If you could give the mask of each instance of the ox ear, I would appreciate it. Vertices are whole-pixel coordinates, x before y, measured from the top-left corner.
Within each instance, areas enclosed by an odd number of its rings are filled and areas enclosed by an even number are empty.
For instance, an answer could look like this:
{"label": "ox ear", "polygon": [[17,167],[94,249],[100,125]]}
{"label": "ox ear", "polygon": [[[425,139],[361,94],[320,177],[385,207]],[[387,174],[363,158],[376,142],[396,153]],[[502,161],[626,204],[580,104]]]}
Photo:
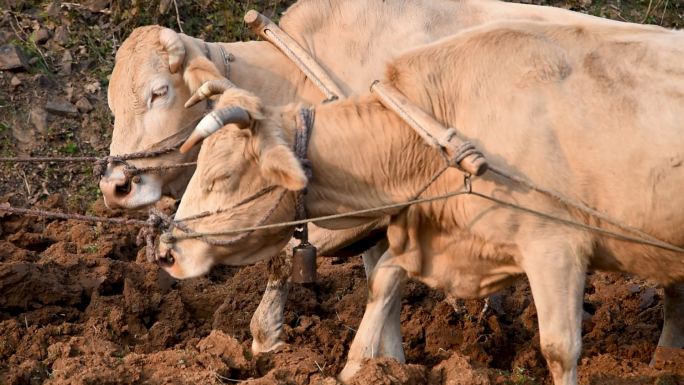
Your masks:
{"label": "ox ear", "polygon": [[212,80],[224,78],[220,74],[217,68],[213,63],[203,56],[200,56],[193,59],[188,65],[183,75],[186,84],[192,93],[194,93],[205,83]]}
{"label": "ox ear", "polygon": [[259,159],[261,171],[263,176],[278,185],[292,191],[296,191],[301,190],[306,187],[308,180],[300,163],[295,156],[294,152],[289,148],[285,144],[280,138],[274,137],[262,138],[260,145],[260,152]]}
{"label": "ox ear", "polygon": [[185,46],[179,35],[174,31],[164,27],[159,34],[159,40],[163,48],[168,53],[169,67],[171,73],[175,73],[183,63],[185,56]]}

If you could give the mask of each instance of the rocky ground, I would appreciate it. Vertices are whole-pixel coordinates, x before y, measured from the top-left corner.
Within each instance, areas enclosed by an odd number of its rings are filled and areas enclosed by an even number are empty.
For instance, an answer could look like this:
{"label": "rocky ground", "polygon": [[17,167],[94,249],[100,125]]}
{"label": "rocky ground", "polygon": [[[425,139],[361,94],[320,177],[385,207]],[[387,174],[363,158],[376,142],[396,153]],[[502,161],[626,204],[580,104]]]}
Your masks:
{"label": "rocky ground", "polygon": [[[205,278],[177,282],[144,260],[142,249],[135,243],[137,227],[32,218],[0,212],[0,384],[70,384],[225,383],[253,379],[250,383],[335,383],[334,375],[339,372],[362,315],[366,292],[363,266],[358,257],[347,260],[319,259],[319,282],[310,286],[296,285],[286,306],[286,339],[289,344],[271,353],[251,356],[248,324],[266,285],[265,263],[241,269],[217,267]],[[231,41],[255,38],[242,22],[242,15],[252,7],[275,19],[289,4],[280,0],[264,1],[153,0],[147,1],[86,0],[78,3],[12,0],[0,0],[0,156],[107,156],[113,121],[105,98],[115,51],[136,26],[158,23],[184,32],[209,40]],[[408,365],[385,359],[367,361],[355,382],[359,384],[551,384],[540,350],[535,308],[526,281],[522,280],[494,299],[485,313],[483,301],[447,301],[442,294],[418,283],[410,283],[403,297],[402,326]],[[654,369],[648,366],[662,326],[662,288],[636,278],[604,273],[590,275],[585,297],[580,384],[684,384],[684,354],[678,350],[661,350]],[[0,206],[35,208],[85,214],[144,218],[144,213],[113,212],[103,207],[91,164],[31,164],[3,161],[0,165]],[[684,21],[684,5],[681,0],[613,1],[582,0],[550,4],[613,19],[680,27]]]}

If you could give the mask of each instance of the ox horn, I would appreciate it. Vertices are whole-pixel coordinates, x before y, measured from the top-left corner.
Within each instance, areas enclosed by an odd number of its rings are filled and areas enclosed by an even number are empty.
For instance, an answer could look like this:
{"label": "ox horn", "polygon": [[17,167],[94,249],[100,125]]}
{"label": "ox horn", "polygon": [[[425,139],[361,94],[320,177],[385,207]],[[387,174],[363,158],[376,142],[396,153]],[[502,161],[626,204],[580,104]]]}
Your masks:
{"label": "ox horn", "polygon": [[201,101],[206,99],[214,95],[221,94],[229,89],[238,87],[228,79],[214,79],[203,84],[191,97],[185,104],[185,108],[188,108],[196,104]]}
{"label": "ox horn", "polygon": [[180,149],[180,153],[185,153],[195,145],[215,132],[225,125],[230,124],[235,124],[241,128],[245,128],[249,127],[250,121],[250,117],[245,109],[235,106],[229,105],[213,111],[202,119]]}
{"label": "ox horn", "polygon": [[176,73],[183,62],[185,57],[185,50],[184,45],[178,34],[174,31],[165,27],[159,34],[160,42],[167,53],[168,53],[170,73]]}

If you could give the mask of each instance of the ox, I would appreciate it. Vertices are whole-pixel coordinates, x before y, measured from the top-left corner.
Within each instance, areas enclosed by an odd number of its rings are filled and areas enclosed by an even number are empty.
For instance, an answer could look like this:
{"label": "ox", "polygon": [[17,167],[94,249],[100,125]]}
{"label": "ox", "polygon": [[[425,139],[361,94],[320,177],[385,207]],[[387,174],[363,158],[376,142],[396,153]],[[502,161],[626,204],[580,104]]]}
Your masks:
{"label": "ox", "polygon": [[[166,147],[184,138],[203,115],[207,105],[203,103],[186,110],[182,106],[204,81],[229,75],[224,52],[236,58],[230,64],[229,79],[240,87],[253,92],[269,105],[280,105],[292,102],[319,103],[325,98],[286,57],[267,42],[209,43],[159,27],[145,27],[135,30],[118,51],[108,93],[109,104],[115,118],[110,154],[114,155]],[[364,92],[372,80],[381,76],[384,62],[405,50],[494,19],[525,19],[570,22],[614,23],[605,20],[556,8],[507,3],[490,0],[467,0],[456,2],[445,0],[396,0],[378,1],[356,0],[303,0],[288,9],[281,21],[281,27],[311,53],[331,75],[347,96]],[[136,208],[153,203],[163,195],[179,198],[190,180],[193,168],[141,174],[135,184],[125,176],[121,163],[108,166],[100,185],[108,207]],[[275,260],[264,297],[249,326],[254,337],[253,352],[268,351],[281,343],[282,311],[290,285]],[[310,239],[322,253],[330,253],[360,240],[376,229],[385,227],[386,220],[355,229],[330,232],[311,226]],[[138,167],[167,165],[195,161],[197,150],[187,154],[171,153],[159,157],[127,161]],[[684,346],[684,333],[666,321],[661,345]],[[363,255],[368,272],[383,250]],[[679,301],[669,300],[676,297],[667,294],[671,309],[677,309]],[[349,25],[354,25],[355,34],[349,34]],[[673,288],[666,293],[677,293]]]}
{"label": "ox", "polygon": [[[477,27],[402,55],[388,65],[386,79],[407,97],[482,150],[491,165],[558,192],[672,244],[684,247],[682,182],[684,178],[684,33],[654,27],[624,24],[600,25],[593,23],[566,25],[526,21],[505,21]],[[389,251],[384,254],[369,277],[369,300],[341,378],[346,380],[358,370],[362,358],[378,356],[382,335],[407,278],[415,278],[459,298],[480,298],[501,289],[523,274],[528,277],[538,314],[542,350],[556,385],[576,384],[581,341],[582,300],[587,270],[597,269],[637,274],[667,285],[684,281],[684,255],[514,209],[470,193],[398,210],[352,216],[341,220],[317,223],[331,229],[356,227],[384,215],[392,215],[388,231]],[[206,140],[199,154],[197,169],[177,210],[180,218],[207,211],[220,213],[188,222],[198,232],[253,226],[272,205],[276,192],[232,209],[234,204],[272,184],[293,191],[307,187],[307,211],[311,218],[408,201],[445,163],[403,120],[380,104],[374,95],[317,106],[307,154],[314,176],[308,180],[292,149],[300,106],[267,107],[245,90],[224,91],[218,103],[233,112],[223,123],[233,123]],[[183,238],[179,229],[160,242],[155,253],[160,264],[174,275],[192,275],[219,255],[223,263],[240,265],[271,257],[272,250],[285,246],[294,228],[259,230],[231,246],[214,246],[196,238]],[[570,221],[606,227],[604,222],[490,171],[472,181],[473,191]],[[463,188],[464,173],[451,167],[422,194],[434,196]],[[294,217],[293,196],[288,194],[269,220],[273,222],[288,221]]]}

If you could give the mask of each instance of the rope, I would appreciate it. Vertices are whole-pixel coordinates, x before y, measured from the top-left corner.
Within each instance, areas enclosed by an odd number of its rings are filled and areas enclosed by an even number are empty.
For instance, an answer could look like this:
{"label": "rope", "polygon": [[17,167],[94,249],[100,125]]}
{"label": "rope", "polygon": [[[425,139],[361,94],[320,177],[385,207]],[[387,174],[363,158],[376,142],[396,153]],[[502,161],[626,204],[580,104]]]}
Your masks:
{"label": "rope", "polygon": [[234,61],[235,57],[231,54],[227,53],[226,52],[222,45],[219,42],[218,46],[220,50],[224,63],[226,71],[225,70],[225,75],[226,79],[229,79],[230,69],[230,67],[229,62]]}
{"label": "rope", "polygon": [[504,201],[482,194],[472,191],[457,191],[437,196],[412,200],[405,202],[393,204],[350,212],[319,217],[266,225],[260,225],[244,228],[210,232],[191,232],[172,236],[172,241],[202,237],[226,235],[285,227],[301,225],[319,221],[323,221],[339,219],[347,217],[406,207],[411,205],[429,202],[461,195],[473,195],[508,207],[556,221],[612,236],[616,238],[652,246],[675,252],[684,253],[684,249],[659,241],[652,241],[631,236],[568,219],[563,218]]}
{"label": "rope", "polygon": [[546,218],[593,231],[602,233],[626,240],[653,246],[675,252],[684,253],[684,249],[666,243],[650,236],[651,240],[634,237],[594,226],[588,225],[584,223],[563,218],[531,209],[511,203],[500,200],[496,198],[484,195],[473,191],[471,194],[515,209]]}
{"label": "rope", "polygon": [[327,99],[331,100],[335,100],[338,96],[333,93],[328,89],[308,66],[297,56],[294,53],[280,38],[269,29],[265,29],[264,32],[269,38],[273,39],[273,41],[306,75],[325,95]]}
{"label": "rope", "polygon": [[0,207],[0,212],[6,212],[51,218],[70,220],[70,219],[117,224],[136,225],[147,225],[148,221],[144,220],[140,220],[120,218],[109,218],[89,216],[78,214],[72,214],[39,210],[19,208],[9,207]]}
{"label": "rope", "polygon": [[255,194],[243,200],[228,208],[224,209],[217,210],[213,212],[205,212],[191,216],[181,219],[175,220],[180,223],[189,221],[220,213],[230,210],[234,209],[258,198],[272,191],[278,187],[274,185],[263,189]]}
{"label": "rope", "polygon": [[[184,234],[179,234],[163,233],[160,238],[160,242],[169,244],[174,242],[178,239],[185,239],[187,234],[200,234],[191,238],[202,238],[201,240],[206,243],[222,246],[232,245],[242,240],[254,231],[253,230],[247,229],[243,229],[241,234],[237,237],[226,240],[211,239],[204,236],[209,234],[187,232]],[[287,189],[283,189],[272,206],[266,213],[257,223],[253,228],[261,228],[263,224],[275,211],[283,199],[287,192]]]}
{"label": "rope", "polygon": [[[350,212],[325,216],[266,225],[261,225],[238,229],[209,232],[193,232],[184,234],[172,235],[172,241],[211,236],[230,235],[247,231],[252,232],[258,230],[264,230],[285,227],[301,225],[319,221],[333,220],[361,214],[375,213],[374,212],[406,207],[415,204],[428,202],[436,200],[443,199],[468,193],[465,191],[459,191],[432,197],[419,199],[393,204]],[[163,237],[168,234],[162,234]]]}
{"label": "rope", "polygon": [[509,173],[497,167],[490,165],[489,170],[503,177],[513,181],[531,189],[553,198],[568,206],[575,208],[586,213],[590,214],[598,219],[603,220],[623,230],[639,236],[652,242],[658,242],[663,245],[667,245],[666,243],[650,235],[632,227],[621,223],[614,219],[587,206],[579,202],[574,201],[564,196],[535,184],[528,180]]}
{"label": "rope", "polygon": [[49,162],[66,163],[89,162],[94,162],[104,159],[99,157],[0,157],[0,162],[16,162],[20,163],[25,162]]}

